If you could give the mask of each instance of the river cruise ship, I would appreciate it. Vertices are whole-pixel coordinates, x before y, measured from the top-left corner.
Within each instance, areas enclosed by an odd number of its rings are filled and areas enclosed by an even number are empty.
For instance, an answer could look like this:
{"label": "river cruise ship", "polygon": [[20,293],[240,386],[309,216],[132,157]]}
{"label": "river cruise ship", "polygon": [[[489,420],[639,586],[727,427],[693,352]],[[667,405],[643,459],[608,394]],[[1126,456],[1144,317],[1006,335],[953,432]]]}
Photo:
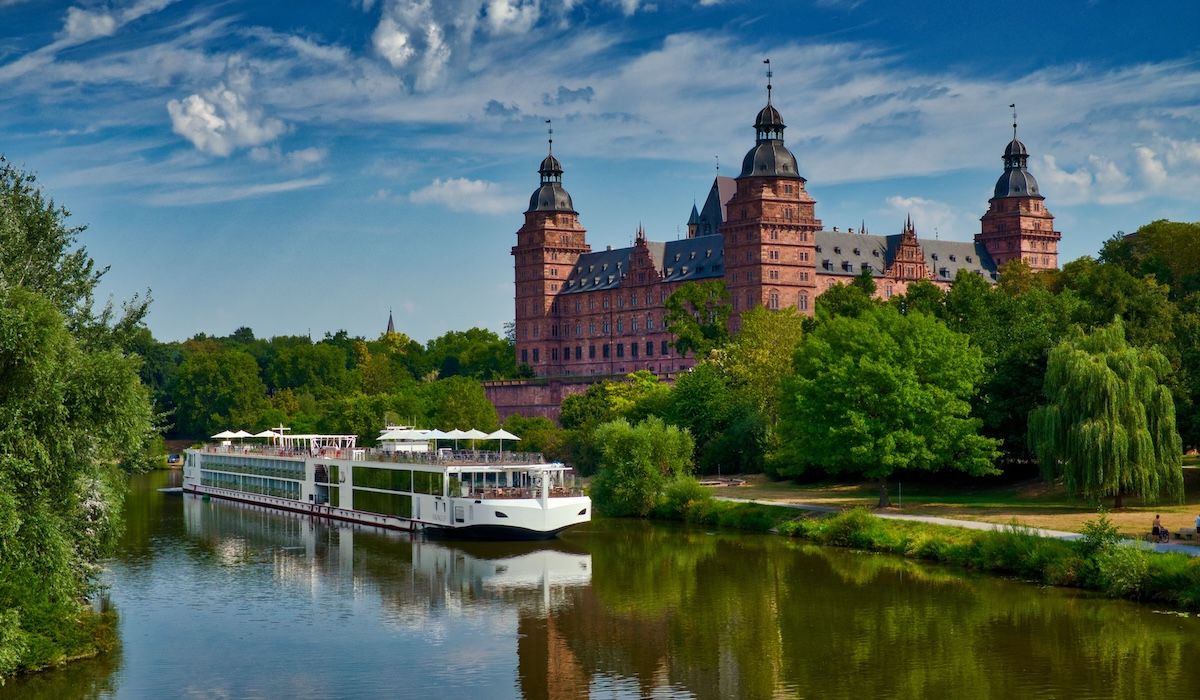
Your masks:
{"label": "river cruise ship", "polygon": [[354,435],[309,435],[273,434],[268,445],[236,444],[228,440],[186,450],[183,479],[183,493],[231,499],[296,512],[388,528],[481,539],[550,539],[568,527],[591,520],[591,503],[574,478],[572,470],[560,463],[545,463],[540,455],[517,452],[489,452],[430,447],[430,440],[421,438],[431,432],[389,428],[381,436],[380,447],[358,448]]}

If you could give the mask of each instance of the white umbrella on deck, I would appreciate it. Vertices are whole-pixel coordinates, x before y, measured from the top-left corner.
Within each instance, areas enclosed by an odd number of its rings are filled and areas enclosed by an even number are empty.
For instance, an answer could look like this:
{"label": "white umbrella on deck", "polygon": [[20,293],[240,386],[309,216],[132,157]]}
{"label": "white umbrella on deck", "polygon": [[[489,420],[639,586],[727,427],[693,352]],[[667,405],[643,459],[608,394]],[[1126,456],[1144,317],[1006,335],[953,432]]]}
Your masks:
{"label": "white umbrella on deck", "polygon": [[497,440],[500,442],[499,449],[500,454],[503,455],[503,441],[506,439],[513,441],[519,441],[521,438],[503,429],[499,429],[487,435],[487,439],[492,440]]}
{"label": "white umbrella on deck", "polygon": [[257,438],[265,438],[269,439],[273,442],[282,436],[281,434],[274,431],[268,429],[252,435],[252,437]]}
{"label": "white umbrella on deck", "polygon": [[237,434],[229,430],[225,430],[209,437],[213,439],[229,439],[237,436]]}
{"label": "white umbrella on deck", "polygon": [[480,440],[487,439],[487,434],[477,429],[473,428],[463,432],[463,438],[471,440]]}
{"label": "white umbrella on deck", "polygon": [[452,430],[447,432],[447,439],[453,439],[455,442],[455,449],[457,449],[457,441],[460,439],[465,439],[465,432],[461,430],[457,429]]}

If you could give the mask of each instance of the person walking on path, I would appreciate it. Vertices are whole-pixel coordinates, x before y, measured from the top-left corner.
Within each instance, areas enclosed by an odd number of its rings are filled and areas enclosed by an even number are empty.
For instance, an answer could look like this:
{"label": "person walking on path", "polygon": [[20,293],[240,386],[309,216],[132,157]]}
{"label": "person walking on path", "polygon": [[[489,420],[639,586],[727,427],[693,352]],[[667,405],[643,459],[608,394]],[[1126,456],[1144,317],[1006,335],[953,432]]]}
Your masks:
{"label": "person walking on path", "polygon": [[1164,541],[1166,532],[1163,528],[1161,523],[1160,516],[1156,514],[1152,526],[1152,537],[1157,541]]}

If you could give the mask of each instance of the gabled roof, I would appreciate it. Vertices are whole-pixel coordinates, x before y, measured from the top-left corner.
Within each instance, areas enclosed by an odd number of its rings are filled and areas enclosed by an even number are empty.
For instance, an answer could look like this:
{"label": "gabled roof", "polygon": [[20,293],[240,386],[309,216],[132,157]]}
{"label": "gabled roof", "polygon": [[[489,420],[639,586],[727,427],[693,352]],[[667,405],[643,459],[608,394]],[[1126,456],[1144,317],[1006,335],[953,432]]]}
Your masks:
{"label": "gabled roof", "polygon": [[[815,237],[817,274],[852,276],[858,276],[865,266],[869,266],[874,277],[882,277],[891,263],[895,260],[902,234],[883,236],[855,234],[847,232],[819,231]],[[961,268],[982,275],[990,281],[997,280],[997,267],[983,245],[972,242],[920,239],[926,265],[936,281],[952,282]]]}
{"label": "gabled roof", "polygon": [[[722,277],[724,273],[723,238],[720,234],[665,242],[646,241],[645,246],[657,272],[662,275],[664,281],[678,282]],[[623,275],[630,271],[630,262],[637,247],[626,247],[582,254],[578,259],[561,292],[566,294],[614,289],[619,286]]]}
{"label": "gabled roof", "polygon": [[719,234],[721,225],[727,220],[726,205],[736,192],[736,179],[718,175],[714,180],[699,216],[697,224],[698,236]]}

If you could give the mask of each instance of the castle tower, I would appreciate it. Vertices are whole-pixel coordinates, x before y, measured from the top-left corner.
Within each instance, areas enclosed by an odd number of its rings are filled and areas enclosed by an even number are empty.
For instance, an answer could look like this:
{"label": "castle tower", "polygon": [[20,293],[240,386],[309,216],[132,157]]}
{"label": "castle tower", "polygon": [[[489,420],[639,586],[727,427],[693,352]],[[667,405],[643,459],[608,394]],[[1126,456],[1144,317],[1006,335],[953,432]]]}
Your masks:
{"label": "castle tower", "polygon": [[524,224],[517,232],[517,243],[511,251],[515,261],[515,311],[516,357],[518,364],[528,364],[538,376],[557,375],[561,368],[551,361],[551,350],[558,345],[557,338],[567,335],[554,318],[558,311],[556,297],[569,275],[579,255],[591,251],[586,242],[586,231],[580,224],[570,196],[562,186],[563,167],[553,154],[551,137],[549,153],[539,166],[540,184],[531,196]]}
{"label": "castle tower", "polygon": [[816,294],[816,275],[815,232],[821,230],[821,222],[815,218],[815,201],[805,190],[806,179],[799,175],[796,159],[784,144],[783,132],[786,127],[779,112],[772,104],[771,73],[768,60],[767,104],[758,114],[755,122],[756,144],[744,157],[740,175],[736,179],[736,191],[726,206],[727,217],[722,229],[725,254],[725,281],[732,298],[731,331],[740,328],[740,313],[761,304],[776,309],[791,306],[811,315]]}
{"label": "castle tower", "polygon": [[1014,111],[1013,138],[1004,151],[1004,171],[997,182],[987,212],[981,219],[981,233],[976,235],[975,242],[983,244],[998,266],[1012,259],[1024,259],[1033,270],[1057,269],[1057,246],[1062,234],[1053,228],[1053,215],[1046,209],[1035,178],[1027,169],[1028,151],[1016,134],[1017,125]]}

